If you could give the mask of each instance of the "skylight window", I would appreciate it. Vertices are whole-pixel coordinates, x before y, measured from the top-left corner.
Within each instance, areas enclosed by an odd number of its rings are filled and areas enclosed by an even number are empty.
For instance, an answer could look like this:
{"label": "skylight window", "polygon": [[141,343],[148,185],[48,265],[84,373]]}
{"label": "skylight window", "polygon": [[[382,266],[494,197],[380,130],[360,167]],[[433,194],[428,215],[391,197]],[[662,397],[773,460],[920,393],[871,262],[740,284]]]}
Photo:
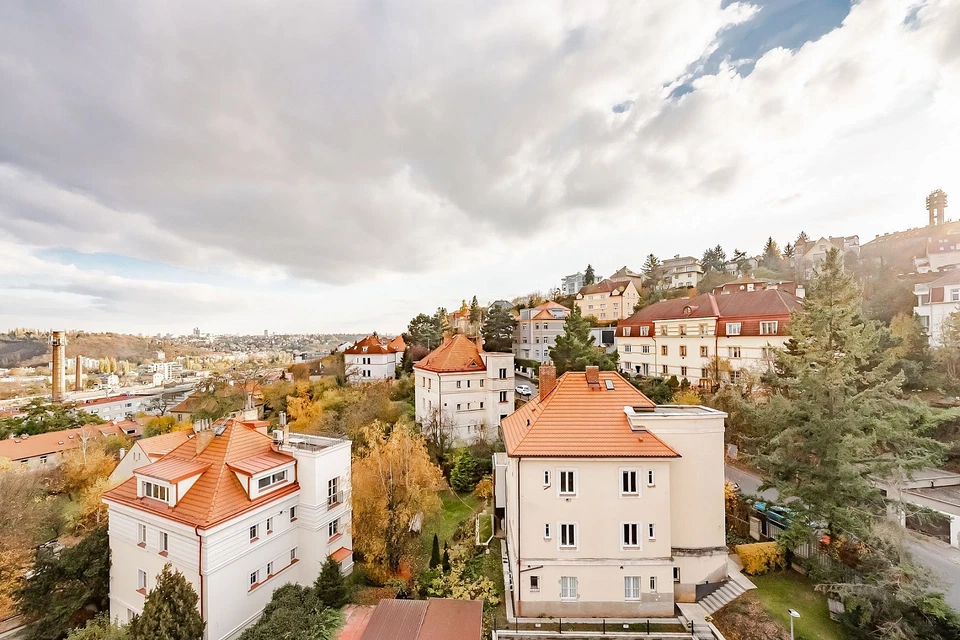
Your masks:
{"label": "skylight window", "polygon": [[614,385],[612,380],[608,379],[605,380],[605,385],[607,390],[614,390]]}

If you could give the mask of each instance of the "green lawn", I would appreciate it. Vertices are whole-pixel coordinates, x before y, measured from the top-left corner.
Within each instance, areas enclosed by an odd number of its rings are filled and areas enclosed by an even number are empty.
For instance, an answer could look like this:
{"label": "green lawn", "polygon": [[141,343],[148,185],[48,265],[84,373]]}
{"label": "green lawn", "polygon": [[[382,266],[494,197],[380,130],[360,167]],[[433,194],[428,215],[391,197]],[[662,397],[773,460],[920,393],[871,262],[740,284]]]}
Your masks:
{"label": "green lawn", "polygon": [[466,519],[472,519],[474,514],[481,505],[481,501],[472,494],[457,495],[454,491],[447,489],[440,493],[442,507],[440,512],[425,522],[421,538],[424,552],[429,559],[434,534],[438,535],[441,548],[444,542],[449,542],[458,525]]}
{"label": "green lawn", "polygon": [[826,596],[813,590],[813,583],[794,571],[781,571],[759,576],[748,577],[759,587],[754,593],[767,613],[789,630],[790,620],[788,609],[793,608],[802,616],[795,620],[795,636],[797,640],[847,640],[847,636],[840,624],[830,620]]}

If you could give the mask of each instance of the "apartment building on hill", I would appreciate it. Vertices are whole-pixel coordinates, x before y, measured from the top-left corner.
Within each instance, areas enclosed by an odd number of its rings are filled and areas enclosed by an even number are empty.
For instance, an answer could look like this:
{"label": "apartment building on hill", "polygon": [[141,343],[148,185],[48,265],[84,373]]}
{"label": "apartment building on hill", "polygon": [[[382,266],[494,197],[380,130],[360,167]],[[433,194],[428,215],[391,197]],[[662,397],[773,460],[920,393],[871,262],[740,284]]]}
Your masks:
{"label": "apartment building on hill", "polygon": [[914,309],[914,313],[918,315],[928,334],[930,346],[941,346],[943,339],[943,324],[952,314],[960,313],[960,271],[953,271],[929,283],[915,284],[914,293],[917,297],[917,304]]}
{"label": "apartment building on hill", "polygon": [[514,331],[513,348],[514,356],[518,359],[534,360],[540,363],[551,362],[549,351],[555,345],[557,337],[564,334],[566,318],[570,315],[570,309],[551,300],[535,307],[520,310],[517,324]]}
{"label": "apartment building on hill", "polygon": [[344,350],[344,360],[346,372],[351,382],[372,382],[396,378],[396,370],[401,361],[406,347],[402,336],[398,336],[390,341],[373,334],[359,341]]}
{"label": "apartment building on hill", "polygon": [[578,293],[575,299],[575,303],[584,317],[592,317],[601,322],[611,322],[629,317],[639,300],[639,294],[632,280],[616,281],[607,279],[592,285],[586,285]]}

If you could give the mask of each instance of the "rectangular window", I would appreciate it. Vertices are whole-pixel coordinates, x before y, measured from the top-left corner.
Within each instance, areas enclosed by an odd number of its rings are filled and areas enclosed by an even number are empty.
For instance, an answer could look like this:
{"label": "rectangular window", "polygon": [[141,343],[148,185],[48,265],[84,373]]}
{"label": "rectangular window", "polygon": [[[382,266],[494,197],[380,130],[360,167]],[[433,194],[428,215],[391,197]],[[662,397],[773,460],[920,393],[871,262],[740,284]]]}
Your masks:
{"label": "rectangular window", "polygon": [[339,478],[334,478],[328,481],[328,498],[327,503],[329,507],[340,503],[341,497],[339,490]]}
{"label": "rectangular window", "polygon": [[482,400],[479,404],[479,408],[482,409],[484,408],[484,403]]}
{"label": "rectangular window", "polygon": [[484,386],[484,381],[485,380],[481,379],[479,381],[479,385],[482,389]]}
{"label": "rectangular window", "polygon": [[499,402],[502,403],[506,403],[507,401],[507,393],[506,391],[503,391],[499,392]]}
{"label": "rectangular window", "polygon": [[335,519],[328,524],[328,537],[331,538],[339,534],[339,519]]}
{"label": "rectangular window", "polygon": [[145,591],[147,587],[147,576],[146,572],[142,570],[138,570],[138,590]]}
{"label": "rectangular window", "polygon": [[549,470],[545,470],[543,474],[543,486],[545,487],[549,487],[550,485],[550,472]]}
{"label": "rectangular window", "polygon": [[682,344],[679,348],[681,357],[686,357],[687,355],[687,346]]}
{"label": "rectangular window", "polygon": [[461,404],[459,403],[457,403],[456,407],[457,411],[461,411]]}
{"label": "rectangular window", "polygon": [[632,351],[631,345],[627,344],[628,345],[624,345],[624,352],[627,353],[631,353]]}
{"label": "rectangular window", "polygon": [[169,548],[169,540],[167,532],[159,532],[159,548],[160,552],[164,553],[168,552]]}
{"label": "rectangular window", "polygon": [[296,513],[297,507],[293,505],[290,509],[290,521],[292,522],[296,520],[297,518]]}
{"label": "rectangular window", "polygon": [[678,567],[674,567],[673,570],[673,580],[676,584],[680,582],[680,568]]}
{"label": "rectangular window", "polygon": [[275,484],[283,483],[287,477],[287,472],[284,470],[258,479],[258,489],[262,490]]}
{"label": "rectangular window", "polygon": [[631,327],[624,327],[623,330],[623,336],[626,337],[630,337],[631,333]]}
{"label": "rectangular window", "polygon": [[564,600],[573,600],[577,599],[577,577],[569,576],[562,576],[560,582],[561,589],[560,590],[560,597]]}
{"label": "rectangular window", "polygon": [[706,324],[700,324],[699,327],[699,332],[700,336],[707,336],[708,334],[708,325]]}
{"label": "rectangular window", "polygon": [[661,371],[663,375],[667,375],[668,373],[668,365],[665,364],[661,366]]}
{"label": "rectangular window", "polygon": [[649,336],[649,331],[650,327],[648,326],[641,326],[640,329],[640,336],[644,337]]}
{"label": "rectangular window", "polygon": [[733,336],[740,335],[741,331],[741,323],[737,322],[738,323],[726,323],[726,336]]}
{"label": "rectangular window", "polygon": [[654,540],[656,539],[656,535],[655,524],[651,523],[649,524],[648,525],[648,539],[650,540]]}
{"label": "rectangular window", "polygon": [[640,588],[641,580],[640,576],[624,576],[624,596],[625,600],[640,600]]}
{"label": "rectangular window", "polygon": [[642,353],[645,354],[649,354],[651,353],[651,349],[650,345],[642,345]]}
{"label": "rectangular window", "polygon": [[297,559],[298,551],[298,549],[299,548],[295,547],[290,550],[290,561],[291,563]]}
{"label": "rectangular window", "polygon": [[576,493],[575,471],[571,470],[562,470],[558,472],[560,485],[559,490],[559,495],[575,495]]}
{"label": "rectangular window", "polygon": [[258,536],[259,525],[257,524],[249,527],[249,539],[252,541],[257,540]]}
{"label": "rectangular window", "polygon": [[778,321],[764,321],[760,323],[760,335],[776,335],[778,330]]}
{"label": "rectangular window", "polygon": [[662,345],[661,348],[661,355],[663,356],[667,356],[669,351],[668,346],[669,345]]}
{"label": "rectangular window", "polygon": [[637,477],[638,473],[636,470],[621,470],[621,495],[638,495],[639,491],[638,486],[638,481]]}
{"label": "rectangular window", "polygon": [[960,301],[960,289],[952,289],[951,292],[951,301],[954,302]]}
{"label": "rectangular window", "polygon": [[709,378],[709,372],[708,368],[702,368],[701,371],[701,377],[704,378]]}
{"label": "rectangular window", "polygon": [[631,547],[639,547],[639,523],[633,523],[622,523],[622,532],[621,543],[624,548]]}
{"label": "rectangular window", "polygon": [[686,325],[680,323],[679,328],[679,335],[684,336],[686,335]]}
{"label": "rectangular window", "polygon": [[500,369],[499,370],[499,379],[506,379],[507,377],[507,370],[506,368],[502,368]]}
{"label": "rectangular window", "polygon": [[681,373],[681,377],[686,377],[687,375],[687,368],[686,366],[682,366],[680,367]]}
{"label": "rectangular window", "polygon": [[709,357],[709,348],[706,346],[701,346],[700,349],[700,357]]}
{"label": "rectangular window", "polygon": [[145,524],[138,524],[138,544],[142,545],[146,545],[147,535],[147,529]]}
{"label": "rectangular window", "polygon": [[654,470],[648,470],[647,479],[647,487],[651,487],[655,486],[655,474]]}
{"label": "rectangular window", "polygon": [[576,548],[577,544],[577,540],[576,523],[560,523],[559,526],[560,533],[559,548]]}
{"label": "rectangular window", "polygon": [[461,388],[461,381],[457,380],[459,381],[456,381],[456,388]]}
{"label": "rectangular window", "polygon": [[269,562],[266,566],[266,573],[268,578],[274,574],[273,569],[273,562]]}
{"label": "rectangular window", "polygon": [[539,576],[530,576],[530,592],[540,592],[540,581]]}
{"label": "rectangular window", "polygon": [[250,574],[250,586],[252,587],[258,583],[259,581],[259,570],[256,570]]}
{"label": "rectangular window", "polygon": [[544,528],[544,537],[545,539],[549,539],[551,538],[551,534],[550,523],[545,523]]}
{"label": "rectangular window", "polygon": [[741,358],[741,347],[728,347],[728,358]]}
{"label": "rectangular window", "polygon": [[650,592],[652,593],[656,593],[657,591],[657,579],[654,575],[649,578],[649,582]]}

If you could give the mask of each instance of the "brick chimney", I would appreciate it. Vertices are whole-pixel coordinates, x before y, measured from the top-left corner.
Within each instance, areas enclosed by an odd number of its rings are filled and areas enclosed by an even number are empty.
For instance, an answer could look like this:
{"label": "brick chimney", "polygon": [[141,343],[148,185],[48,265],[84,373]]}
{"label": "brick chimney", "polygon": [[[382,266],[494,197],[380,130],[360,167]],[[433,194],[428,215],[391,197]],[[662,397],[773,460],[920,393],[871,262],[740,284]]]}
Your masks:
{"label": "brick chimney", "polygon": [[545,397],[556,385],[556,369],[554,365],[550,364],[542,364],[539,368],[539,394],[540,398]]}
{"label": "brick chimney", "polygon": [[589,386],[600,386],[599,370],[599,366],[587,366],[585,370],[585,375],[586,381]]}

